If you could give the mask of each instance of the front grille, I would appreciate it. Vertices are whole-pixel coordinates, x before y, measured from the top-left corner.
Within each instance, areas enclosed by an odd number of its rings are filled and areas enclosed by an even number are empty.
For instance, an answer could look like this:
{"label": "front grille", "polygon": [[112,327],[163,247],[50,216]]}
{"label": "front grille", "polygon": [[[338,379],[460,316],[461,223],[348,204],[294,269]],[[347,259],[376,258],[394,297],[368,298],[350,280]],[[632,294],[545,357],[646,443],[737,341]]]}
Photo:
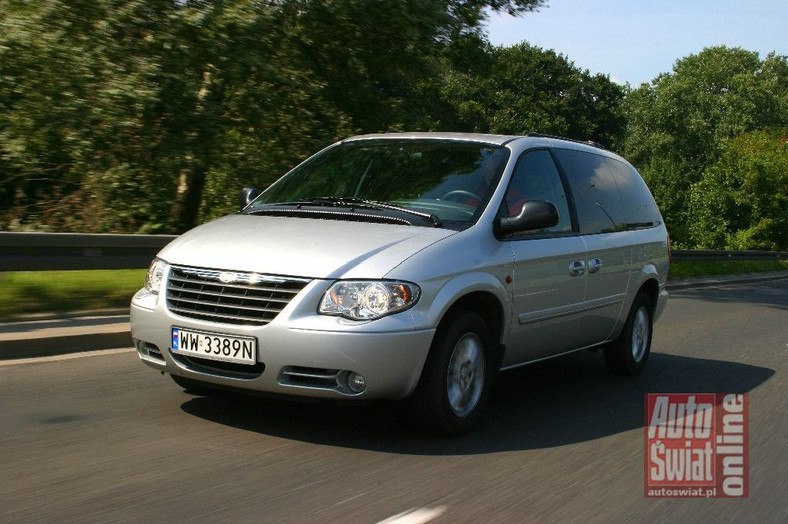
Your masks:
{"label": "front grille", "polygon": [[247,379],[259,377],[264,371],[266,367],[264,363],[258,363],[251,365],[232,363],[178,355],[172,357],[185,367],[191,370],[212,375],[221,375],[229,377]]}
{"label": "front grille", "polygon": [[190,318],[241,325],[265,325],[272,321],[298,292],[302,290],[310,281],[309,279],[264,275],[260,274],[173,266],[170,271],[167,287],[167,305],[170,311]]}

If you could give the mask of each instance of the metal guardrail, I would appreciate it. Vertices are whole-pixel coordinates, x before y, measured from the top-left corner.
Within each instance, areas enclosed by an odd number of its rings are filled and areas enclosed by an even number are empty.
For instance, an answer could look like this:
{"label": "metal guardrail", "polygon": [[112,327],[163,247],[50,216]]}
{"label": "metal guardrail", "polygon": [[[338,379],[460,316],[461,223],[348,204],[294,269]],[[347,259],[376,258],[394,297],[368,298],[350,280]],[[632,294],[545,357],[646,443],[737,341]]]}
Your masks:
{"label": "metal guardrail", "polygon": [[747,261],[770,260],[788,260],[788,252],[760,251],[755,250],[739,251],[713,250],[672,250],[672,260],[686,262],[713,261]]}
{"label": "metal guardrail", "polygon": [[[177,236],[170,235],[75,234],[69,233],[24,233],[0,232],[0,271],[72,270],[77,269],[146,269],[157,252]],[[676,261],[784,260],[788,260],[788,252],[754,251],[720,251],[674,250],[671,257]]]}
{"label": "metal guardrail", "polygon": [[74,234],[70,233],[20,233],[0,232],[0,271],[72,270],[77,269],[146,269],[157,252],[176,237],[169,235]]}

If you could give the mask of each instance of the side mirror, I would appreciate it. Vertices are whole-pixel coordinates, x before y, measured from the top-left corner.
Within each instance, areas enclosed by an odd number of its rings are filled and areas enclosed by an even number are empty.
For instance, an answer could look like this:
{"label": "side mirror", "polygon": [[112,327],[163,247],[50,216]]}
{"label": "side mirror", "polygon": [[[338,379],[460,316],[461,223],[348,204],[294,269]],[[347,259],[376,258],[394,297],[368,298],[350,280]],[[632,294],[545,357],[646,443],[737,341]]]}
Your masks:
{"label": "side mirror", "polygon": [[262,191],[255,187],[246,187],[240,192],[239,201],[240,208],[243,209],[249,205],[255,198],[260,195]]}
{"label": "side mirror", "polygon": [[504,235],[526,231],[542,229],[552,227],[558,224],[559,220],[558,210],[554,204],[548,201],[538,200],[525,202],[518,216],[510,217],[501,217],[498,230]]}

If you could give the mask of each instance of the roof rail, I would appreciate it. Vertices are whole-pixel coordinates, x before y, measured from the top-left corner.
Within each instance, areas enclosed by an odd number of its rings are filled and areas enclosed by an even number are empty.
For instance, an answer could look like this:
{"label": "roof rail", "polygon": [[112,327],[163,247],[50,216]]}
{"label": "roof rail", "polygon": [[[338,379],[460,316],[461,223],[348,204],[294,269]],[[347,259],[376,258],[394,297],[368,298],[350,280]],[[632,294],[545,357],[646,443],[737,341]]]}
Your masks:
{"label": "roof rail", "polygon": [[525,135],[527,137],[533,137],[553,139],[557,139],[588,145],[602,149],[609,150],[605,145],[599,142],[588,140],[587,141],[569,138],[556,135],[545,134],[536,132],[530,132]]}

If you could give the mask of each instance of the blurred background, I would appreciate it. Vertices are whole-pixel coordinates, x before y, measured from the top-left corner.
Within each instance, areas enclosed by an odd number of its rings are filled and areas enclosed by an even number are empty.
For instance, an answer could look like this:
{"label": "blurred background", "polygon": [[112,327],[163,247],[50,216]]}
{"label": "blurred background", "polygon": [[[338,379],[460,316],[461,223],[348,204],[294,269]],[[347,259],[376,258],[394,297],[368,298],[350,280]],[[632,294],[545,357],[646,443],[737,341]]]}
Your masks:
{"label": "blurred background", "polygon": [[627,157],[643,173],[666,218],[674,247],[788,250],[788,60],[782,55],[714,45],[676,61],[674,68],[639,86],[619,85],[607,75],[580,69],[568,57],[527,43],[492,46],[486,28],[490,15],[508,14],[536,20],[551,7],[546,0],[402,0],[395,2],[364,0],[323,1],[309,0],[40,0],[35,2],[0,0],[0,231],[180,233],[197,224],[236,210],[237,194],[244,185],[264,187],[312,153],[344,137],[365,132],[435,130],[521,134],[533,131],[601,142]]}

